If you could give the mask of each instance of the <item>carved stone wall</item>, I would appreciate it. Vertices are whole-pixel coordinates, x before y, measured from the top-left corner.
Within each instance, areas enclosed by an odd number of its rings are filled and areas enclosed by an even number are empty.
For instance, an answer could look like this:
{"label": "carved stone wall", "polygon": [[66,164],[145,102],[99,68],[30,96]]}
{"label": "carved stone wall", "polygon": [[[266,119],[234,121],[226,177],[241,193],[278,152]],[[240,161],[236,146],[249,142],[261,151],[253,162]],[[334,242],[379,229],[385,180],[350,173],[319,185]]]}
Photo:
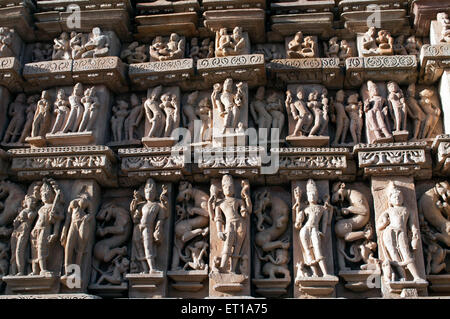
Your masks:
{"label": "carved stone wall", "polygon": [[263,1],[259,0],[107,1],[77,1],[80,21],[72,21],[69,1],[0,1],[0,219],[0,298],[249,298],[405,298],[450,296],[450,85],[450,1],[334,0]]}

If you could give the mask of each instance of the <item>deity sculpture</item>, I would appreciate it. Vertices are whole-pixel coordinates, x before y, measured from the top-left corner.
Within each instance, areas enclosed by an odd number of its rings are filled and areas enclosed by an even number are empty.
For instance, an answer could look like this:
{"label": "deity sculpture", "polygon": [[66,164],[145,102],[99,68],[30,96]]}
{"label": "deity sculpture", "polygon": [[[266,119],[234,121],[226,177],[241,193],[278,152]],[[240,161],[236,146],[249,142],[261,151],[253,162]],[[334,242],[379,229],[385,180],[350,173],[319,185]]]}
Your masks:
{"label": "deity sculpture", "polygon": [[203,142],[210,141],[211,139],[212,121],[212,111],[211,104],[210,100],[206,97],[199,101],[198,107],[196,111],[197,116],[199,117],[201,121],[200,136],[200,140]]}
{"label": "deity sculpture", "polygon": [[[376,221],[377,231],[380,242],[380,248],[383,252],[384,257],[382,261],[383,277],[386,282],[397,281],[404,281],[407,277],[405,268],[408,269],[416,283],[426,283],[425,279],[421,278],[416,263],[413,252],[418,249],[419,242],[419,230],[415,225],[408,209],[404,204],[403,192],[391,181],[386,192],[389,204],[389,208],[382,212]],[[412,231],[412,241],[408,235],[408,231]]]}
{"label": "deity sculpture", "polygon": [[68,116],[70,111],[69,106],[70,105],[65,96],[65,92],[63,89],[59,89],[57,94],[57,98],[54,104],[54,112],[57,116],[50,134],[53,134],[61,132]]}
{"label": "deity sculpture", "polygon": [[204,269],[203,257],[207,257],[205,237],[209,234],[209,219],[208,204],[209,196],[204,192],[196,188],[193,188],[191,182],[181,181],[179,187],[179,192],[176,198],[176,210],[178,218],[175,224],[175,237],[171,269],[174,270],[180,269],[180,261],[184,262],[183,270],[189,267],[195,270],[200,270]]}
{"label": "deity sculpture", "polygon": [[265,128],[266,129],[270,129],[272,122],[272,117],[267,109],[267,105],[265,99],[265,88],[266,87],[262,86],[258,88],[254,98],[250,104],[250,112],[254,121],[259,129]]}
{"label": "deity sculpture", "polygon": [[164,131],[164,137],[170,137],[172,133],[175,128],[179,127],[179,121],[180,123],[179,114],[179,107],[180,109],[179,103],[175,94],[171,95],[167,93],[161,94],[161,100],[160,109],[165,111],[165,117],[166,121]]}
{"label": "deity sculpture", "polygon": [[13,40],[13,35],[14,31],[15,30],[4,27],[0,27],[0,58],[9,57],[13,57],[14,53],[12,48]]}
{"label": "deity sculpture", "polygon": [[194,137],[194,129],[195,121],[200,119],[196,113],[196,108],[195,106],[199,93],[198,91],[194,91],[188,95],[186,103],[183,106],[182,119],[183,127],[187,127],[190,133],[190,136],[192,140]]}
{"label": "deity sculpture", "polygon": [[64,218],[63,205],[63,201],[61,191],[55,181],[51,179],[44,179],[40,188],[40,200],[42,204],[38,211],[38,217],[33,229],[31,232],[32,271],[31,275],[47,275],[52,274],[48,267],[48,263],[51,253],[50,249],[58,240],[60,236],[60,226]]}
{"label": "deity sculpture", "polygon": [[[161,272],[157,268],[156,260],[157,256],[157,245],[161,242],[163,235],[162,230],[164,221],[168,216],[168,190],[166,185],[162,186],[159,202],[156,199],[157,193],[156,184],[154,180],[150,178],[147,181],[144,188],[145,201],[141,204],[133,207],[135,211],[139,210],[140,219],[138,222],[137,229],[139,242],[137,242],[133,235],[133,245],[137,245],[141,248],[136,249],[134,258],[138,261],[141,261],[142,271],[144,273],[152,273]],[[131,214],[136,214],[132,210]],[[132,218],[134,222],[136,219]]]}
{"label": "deity sculpture", "polygon": [[71,51],[71,55],[72,59],[79,59],[81,56],[83,52],[83,48],[87,41],[86,36],[81,33],[78,33],[74,31],[72,31],[70,35],[70,39],[69,44]]}
{"label": "deity sculpture", "polygon": [[309,95],[307,105],[314,115],[314,123],[309,133],[309,136],[314,136],[318,135],[320,136],[327,135],[328,121],[328,105],[327,92],[324,87],[322,95],[322,100],[320,101],[318,100],[319,96],[319,92],[317,90],[313,90]]}
{"label": "deity sculpture", "polygon": [[344,63],[346,58],[352,57],[355,56],[354,50],[347,40],[341,40],[339,44],[338,42],[338,38],[337,37],[333,37],[329,39],[328,44],[324,41],[324,46],[325,56],[329,58],[339,58],[340,62]]}
{"label": "deity sculpture", "polygon": [[254,212],[257,224],[257,232],[255,236],[255,242],[256,254],[254,259],[255,265],[255,278],[262,278],[264,275],[271,279],[278,279],[277,275],[281,276],[285,279],[290,280],[290,273],[288,267],[288,263],[290,259],[288,250],[290,246],[289,239],[287,232],[290,211],[288,206],[279,196],[273,196],[267,189],[256,193],[255,198]]}
{"label": "deity sculpture", "polygon": [[324,205],[319,205],[319,193],[315,182],[311,179],[309,179],[306,186],[307,201],[306,207],[302,207],[301,200],[302,192],[298,185],[294,190],[295,203],[293,207],[295,215],[295,219],[294,223],[295,229],[299,231],[299,237],[303,260],[298,266],[297,279],[303,277],[324,277],[329,275],[327,268],[327,261],[324,252],[324,240],[328,225],[331,221],[332,213],[332,207],[329,202],[329,195],[324,196]]}
{"label": "deity sculpture", "polygon": [[[92,272],[91,277],[91,283],[99,285],[106,281],[108,284],[117,285],[123,283],[123,276],[128,270],[130,263],[126,257],[127,253],[127,247],[126,245],[131,233],[131,220],[127,210],[113,203],[109,202],[102,206],[97,216],[97,236],[101,238],[96,243],[93,250]],[[102,271],[101,266],[105,264],[108,265],[106,271]]]}
{"label": "deity sculpture", "polygon": [[[217,230],[218,240],[223,242],[220,256],[215,256],[214,259],[217,264],[216,271],[223,273],[237,274],[239,269],[243,274],[242,263],[244,256],[242,251],[244,240],[248,236],[247,231],[248,216],[252,211],[252,204],[249,192],[249,186],[248,181],[242,180],[241,200],[235,197],[234,182],[231,175],[224,175],[222,178],[222,188],[223,198],[219,198],[219,190],[212,184],[211,191],[208,203],[208,210]],[[238,261],[241,261],[240,268],[239,267]]]}
{"label": "deity sculpture", "polygon": [[369,96],[364,102],[364,110],[366,114],[366,125],[368,129],[374,134],[376,140],[384,138],[391,138],[392,136],[389,125],[387,121],[386,114],[387,114],[386,109],[386,99],[380,95],[377,85],[371,81],[367,81],[367,88]]}
{"label": "deity sculpture", "polygon": [[123,50],[120,55],[121,59],[125,61],[129,64],[142,63],[146,62],[148,58],[146,52],[146,47],[144,43],[144,45],[140,45],[137,41],[131,43],[128,47]]}
{"label": "deity sculpture", "polygon": [[32,125],[31,137],[35,137],[44,136],[48,130],[51,124],[51,110],[49,98],[49,92],[44,90],[41,95],[41,99],[38,101],[35,114]]}
{"label": "deity sculpture", "polygon": [[240,55],[245,54],[248,50],[247,44],[243,35],[243,31],[241,27],[236,26],[233,30],[232,35],[229,35],[226,28],[221,28],[216,36],[217,42],[215,53],[217,57]]}
{"label": "deity sculpture", "polygon": [[157,36],[153,41],[149,49],[150,57],[156,61],[163,61],[177,59],[181,59],[184,57],[185,45],[185,40],[181,38],[178,34],[172,33],[169,38],[169,39],[166,43],[161,36]]}
{"label": "deity sculpture", "polygon": [[7,128],[2,143],[14,143],[18,142],[21,135],[24,124],[26,120],[26,116],[25,113],[27,109],[26,98],[25,94],[21,93],[17,95],[17,96],[14,102],[10,104],[8,114],[11,119]]}
{"label": "deity sculpture", "polygon": [[140,103],[137,95],[133,93],[130,98],[131,108],[129,114],[125,120],[124,124],[125,132],[125,140],[133,140],[135,137],[135,132],[139,125],[143,117],[144,113],[144,109],[143,104],[145,103]]}
{"label": "deity sculpture", "polygon": [[100,107],[98,98],[96,95],[95,87],[90,87],[92,88],[87,88],[84,92],[84,96],[81,100],[82,105],[83,103],[84,111],[78,131],[83,132],[92,131],[94,127],[98,115],[99,107]]}
{"label": "deity sculpture", "polygon": [[113,135],[113,141],[122,141],[124,136],[123,135],[125,118],[128,116],[129,112],[128,108],[128,104],[126,101],[120,100],[118,102],[117,100],[117,105],[112,108],[113,112],[113,116],[111,118],[111,128]]}
{"label": "deity sculpture", "polygon": [[298,31],[295,35],[293,39],[288,43],[287,52],[287,56],[292,59],[303,58],[310,58],[317,57],[317,45],[311,36],[304,37],[302,32]]}
{"label": "deity sculpture", "polygon": [[60,240],[61,244],[64,248],[64,270],[65,274],[60,278],[65,281],[70,273],[70,265],[75,264],[83,268],[83,260],[88,252],[88,245],[92,238],[92,231],[95,226],[95,213],[91,211],[90,205],[91,197],[85,188],[83,188],[77,197],[70,202],[68,207],[64,225],[61,234]]}
{"label": "deity sculpture", "polygon": [[[333,194],[331,200],[333,204],[338,204],[337,216],[335,226],[335,231],[337,238],[338,264],[341,271],[351,269],[347,266],[346,261],[354,262],[356,258],[349,257],[346,253],[346,245],[350,245],[349,251],[353,252],[354,257],[359,253],[359,247],[373,247],[373,249],[369,249],[369,255],[365,259],[361,253],[361,261],[366,262],[365,264],[360,265],[360,269],[366,269],[370,266],[367,263],[372,263],[372,266],[377,266],[377,262],[373,257],[373,251],[377,244],[371,241],[373,234],[373,230],[370,224],[370,212],[368,200],[358,188],[349,186],[342,182],[338,182],[333,185],[332,190]],[[345,204],[347,201],[348,205]]]}

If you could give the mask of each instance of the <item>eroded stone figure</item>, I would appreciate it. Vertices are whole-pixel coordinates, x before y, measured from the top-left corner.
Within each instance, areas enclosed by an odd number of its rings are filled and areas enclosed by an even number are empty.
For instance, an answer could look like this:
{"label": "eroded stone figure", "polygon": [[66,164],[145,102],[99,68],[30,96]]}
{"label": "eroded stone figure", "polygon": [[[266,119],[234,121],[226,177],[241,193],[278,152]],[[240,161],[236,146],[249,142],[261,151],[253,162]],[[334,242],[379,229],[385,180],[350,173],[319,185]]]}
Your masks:
{"label": "eroded stone figure", "polygon": [[367,87],[369,96],[364,102],[364,110],[366,114],[366,125],[370,131],[374,134],[376,140],[384,138],[391,138],[392,136],[391,132],[387,122],[386,113],[386,99],[380,95],[377,85],[371,81],[367,81]]}
{"label": "eroded stone figure", "polygon": [[296,122],[294,130],[291,136],[303,136],[309,134],[314,118],[312,114],[304,101],[305,97],[305,93],[302,87],[297,87],[296,98],[295,102],[292,95],[292,92],[288,90],[286,93],[286,99],[285,104],[287,112],[292,115],[293,118]]}
{"label": "eroded stone figure", "polygon": [[70,103],[66,100],[65,91],[61,89],[59,89],[57,94],[57,98],[54,104],[54,112],[56,115],[56,119],[53,126],[52,131],[51,129],[51,134],[54,134],[62,131],[62,130],[70,111],[69,107]]}
{"label": "eroded stone figure", "polygon": [[169,38],[169,39],[166,43],[161,36],[157,36],[153,41],[151,47],[150,45],[149,51],[151,58],[157,61],[163,61],[176,59],[180,59],[184,57],[185,45],[185,40],[175,33],[172,33]]}
{"label": "eroded stone figure", "polygon": [[212,128],[212,109],[210,99],[209,100],[206,96],[205,98],[201,99],[197,108],[196,113],[200,119],[201,121],[200,136],[200,140],[203,142],[209,141],[211,140]]}
{"label": "eroded stone figure", "polygon": [[119,100],[118,102],[117,100],[117,105],[112,108],[113,112],[113,116],[111,118],[111,128],[113,135],[113,141],[123,141],[124,139],[124,124],[125,120],[129,113],[128,107],[128,103],[127,102],[123,100]]}
{"label": "eroded stone figure", "polygon": [[405,98],[402,91],[396,82],[391,81],[387,83],[388,95],[388,101],[389,109],[391,116],[394,121],[394,132],[405,131],[407,122],[407,107],[406,103]]}
{"label": "eroded stone figure", "polygon": [[254,258],[255,266],[255,278],[263,278],[263,276],[273,279],[282,278],[290,280],[290,273],[288,267],[288,263],[290,259],[288,250],[290,246],[287,230],[289,219],[290,210],[287,204],[278,196],[273,196],[269,191],[266,190],[256,193],[255,198],[254,213],[256,217],[257,225],[256,223],[257,232],[255,236],[256,253]]}
{"label": "eroded stone figure", "polygon": [[69,45],[71,49],[71,55],[72,59],[76,59],[81,57],[81,52],[83,48],[87,41],[85,36],[81,33],[77,33],[76,31],[72,31],[70,35],[70,38]]}
{"label": "eroded stone figure", "polygon": [[450,20],[448,14],[444,12],[441,12],[437,14],[437,21],[440,26],[441,31],[440,38],[440,42],[443,42],[450,43]]}
{"label": "eroded stone figure", "polygon": [[232,35],[229,35],[226,28],[221,28],[218,33],[218,39],[216,48],[215,53],[217,57],[241,55],[246,53],[248,49],[247,44],[243,36],[243,32],[242,28],[237,26],[233,30]]}
{"label": "eroded stone figure", "polygon": [[288,43],[287,54],[288,58],[294,59],[299,58],[310,58],[317,57],[317,46],[315,42],[311,36],[304,37],[302,32],[298,31],[295,35],[293,39]]}
{"label": "eroded stone figure", "polygon": [[38,43],[35,43],[32,51],[32,62],[50,61],[52,58],[53,48],[51,44],[44,44],[40,42],[36,42]]}
{"label": "eroded stone figure", "polygon": [[[91,282],[99,285],[104,284],[111,284],[116,285],[123,283],[123,275],[128,272],[130,261],[125,257],[127,254],[127,242],[131,234],[132,224],[129,214],[127,210],[113,203],[108,202],[102,206],[96,218],[98,224],[96,234],[101,239],[97,241],[94,247],[93,254]],[[107,269],[102,271],[101,265],[107,265]]]}
{"label": "eroded stone figure", "polygon": [[8,114],[11,119],[6,130],[2,143],[15,143],[19,141],[26,118],[25,114],[27,109],[26,98],[25,94],[21,93],[17,95],[17,96],[14,102],[10,104]]}
{"label": "eroded stone figure", "polygon": [[6,27],[0,27],[0,58],[9,57],[13,57],[14,53],[12,48],[13,38],[13,29],[10,29]]}
{"label": "eroded stone figure", "polygon": [[[413,253],[418,248],[419,242],[419,230],[415,225],[409,211],[404,205],[404,198],[401,190],[391,181],[386,192],[389,204],[389,208],[382,213],[378,218],[376,222],[377,231],[380,241],[380,248],[383,252],[384,258],[382,262],[383,276],[386,282],[407,280],[406,269],[408,269],[412,276],[414,281],[418,283],[423,283],[427,281],[420,277]],[[412,232],[412,239],[409,238],[408,232]]]}
{"label": "eroded stone figure", "polygon": [[81,100],[81,104],[82,103],[84,107],[84,111],[78,131],[81,132],[86,132],[94,130],[96,120],[98,115],[98,110],[100,107],[98,98],[96,95],[95,87],[85,89],[84,96]]}
{"label": "eroded stone figure", "polygon": [[194,136],[195,121],[200,119],[199,118],[196,111],[196,103],[199,95],[199,91],[194,91],[188,95],[186,103],[183,105],[182,112],[182,119],[183,127],[185,127],[189,129],[191,140],[192,138],[193,140]]}
{"label": "eroded stone figure", "polygon": [[124,124],[125,134],[125,140],[133,140],[136,134],[135,133],[144,115],[144,109],[143,105],[145,103],[140,103],[139,99],[136,94],[133,93],[130,98],[131,108],[129,114],[125,120]]}
{"label": "eroded stone figure", "polygon": [[121,59],[125,61],[129,64],[131,64],[142,63],[147,62],[148,58],[146,52],[146,48],[145,44],[141,45],[136,41],[131,43],[128,47],[123,50],[120,55]]}
{"label": "eroded stone figure", "polygon": [[162,137],[164,133],[164,129],[166,121],[166,118],[161,108],[161,104],[158,101],[162,91],[162,86],[158,86],[147,90],[147,99],[144,104],[144,109],[146,117],[146,121],[150,124],[150,128],[149,132],[147,136],[150,137]]}
{"label": "eroded stone figure", "polygon": [[74,87],[71,96],[69,97],[70,111],[66,122],[63,128],[62,132],[64,133],[73,132],[77,132],[83,117],[84,111],[85,110],[82,102],[83,96],[83,87],[81,83],[77,83]]}
{"label": "eroded stone figure", "polygon": [[30,136],[34,117],[36,111],[37,105],[38,100],[39,102],[40,96],[38,95],[32,95],[28,97],[27,102],[26,117],[25,123],[22,130],[21,135],[18,141],[20,143],[24,143],[26,138]]}
{"label": "eroded stone figure", "polygon": [[27,255],[27,249],[33,224],[38,214],[37,212],[39,199],[32,194],[30,195],[25,195],[20,212],[14,220],[13,224],[14,228],[11,238],[11,249],[10,274],[20,276],[26,275]]}
{"label": "eroded stone figure", "polygon": [[302,251],[303,261],[298,266],[298,272],[297,277],[324,277],[329,275],[327,268],[327,263],[324,251],[324,240],[328,225],[331,221],[332,207],[329,202],[329,195],[325,196],[323,205],[319,205],[319,193],[315,182],[311,179],[309,179],[306,186],[307,198],[307,202],[306,207],[302,207],[301,202],[301,190],[299,186],[294,189],[294,196],[296,203],[293,208],[295,212],[295,218],[294,225],[295,229],[299,231],[300,246]]}
{"label": "eroded stone figure", "polygon": [[214,42],[212,41],[208,38],[203,39],[201,43],[201,45],[199,45],[199,39],[197,38],[192,38],[191,40],[189,57],[193,59],[196,61],[199,59],[209,58],[213,58],[214,56]]}
{"label": "eroded stone figure", "polygon": [[[360,270],[368,269],[369,265],[368,263],[372,263],[372,266],[377,266],[377,263],[373,257],[373,252],[377,244],[371,241],[373,234],[373,230],[370,224],[370,210],[368,201],[362,192],[355,187],[350,187],[341,182],[336,182],[332,188],[332,203],[338,205],[338,211],[335,226],[335,231],[337,238],[338,264],[341,271],[352,269],[347,266],[346,261],[355,262],[359,253],[362,262],[367,262],[360,265]],[[362,252],[361,247],[374,249],[369,249],[369,253],[366,258]],[[353,257],[349,257],[346,252],[346,246],[350,246],[349,251],[353,253]]]}
{"label": "eroded stone figure", "polygon": [[52,274],[48,267],[50,255],[50,248],[57,243],[60,237],[60,228],[63,218],[64,220],[63,201],[61,191],[55,181],[51,179],[44,179],[40,188],[40,198],[42,205],[38,211],[38,217],[35,225],[31,233],[32,271],[31,275],[47,275]]}
{"label": "eroded stone figure", "polygon": [[349,127],[350,121],[347,115],[346,111],[346,107],[344,106],[345,100],[345,93],[343,90],[339,90],[336,94],[336,98],[334,102],[331,103],[331,121],[336,124],[335,137],[333,143],[334,145],[343,144],[345,143],[346,138]]}
{"label": "eroded stone figure", "polygon": [[171,270],[181,269],[180,262],[184,263],[183,269],[189,267],[195,270],[200,270],[204,269],[203,257],[207,257],[205,237],[209,234],[209,219],[208,204],[209,196],[204,192],[199,189],[193,187],[192,184],[186,181],[181,181],[179,187],[178,194],[176,198],[176,210],[178,218],[175,224],[175,236]]}
{"label": "eroded stone figure", "polygon": [[77,197],[70,202],[68,207],[64,225],[62,229],[60,240],[61,244],[64,248],[64,273],[66,274],[61,277],[61,281],[67,278],[71,272],[70,269],[71,265],[75,264],[83,268],[83,260],[88,252],[87,248],[89,243],[92,239],[92,231],[95,221],[95,213],[91,211],[90,204],[91,198],[87,190],[83,188]]}
{"label": "eroded stone figure", "polygon": [[430,89],[423,89],[419,94],[420,97],[419,104],[426,115],[423,128],[422,135],[423,138],[428,138],[432,137],[438,123],[441,112],[441,110],[437,104],[433,101],[434,91]]}
{"label": "eroded stone figure", "polygon": [[242,263],[244,256],[242,253],[243,243],[247,235],[247,228],[248,216],[252,211],[252,206],[248,181],[242,179],[241,199],[235,197],[234,182],[231,175],[224,175],[222,178],[222,188],[223,198],[219,198],[219,192],[213,184],[211,187],[211,191],[208,203],[208,210],[217,230],[217,239],[223,242],[220,256],[215,256],[214,259],[216,264],[213,270],[219,272],[237,274],[239,269],[243,274]]}
{"label": "eroded stone figure", "polygon": [[347,40],[341,40],[339,44],[338,37],[333,37],[329,39],[328,44],[324,42],[324,46],[325,56],[329,58],[339,58],[340,62],[345,62],[345,59],[351,57],[355,56],[354,50],[353,49]]}
{"label": "eroded stone figure", "polygon": [[138,260],[143,260],[142,266],[144,266],[143,273],[148,273],[161,272],[157,268],[156,262],[157,254],[157,246],[166,234],[161,233],[164,221],[168,216],[168,190],[166,185],[162,185],[162,191],[158,202],[156,198],[157,194],[156,184],[153,179],[148,179],[145,185],[144,190],[145,201],[141,207],[141,217],[139,222],[138,229],[141,235],[142,245],[144,256],[140,255],[136,256]]}
{"label": "eroded stone figure", "polygon": [[416,99],[416,88],[415,84],[410,84],[407,89],[406,96],[407,113],[409,117],[413,120],[414,125],[412,140],[415,140],[424,138],[423,133],[423,126],[426,116]]}
{"label": "eroded stone figure", "polygon": [[32,125],[31,136],[32,137],[44,136],[49,129],[51,124],[51,112],[50,99],[49,92],[44,90],[41,95],[41,99],[38,101],[36,110]]}
{"label": "eroded stone figure", "polygon": [[270,130],[272,122],[272,117],[268,111],[266,102],[265,97],[265,87],[261,85],[258,89],[254,97],[254,98],[250,104],[250,112],[254,121],[259,129],[265,128]]}

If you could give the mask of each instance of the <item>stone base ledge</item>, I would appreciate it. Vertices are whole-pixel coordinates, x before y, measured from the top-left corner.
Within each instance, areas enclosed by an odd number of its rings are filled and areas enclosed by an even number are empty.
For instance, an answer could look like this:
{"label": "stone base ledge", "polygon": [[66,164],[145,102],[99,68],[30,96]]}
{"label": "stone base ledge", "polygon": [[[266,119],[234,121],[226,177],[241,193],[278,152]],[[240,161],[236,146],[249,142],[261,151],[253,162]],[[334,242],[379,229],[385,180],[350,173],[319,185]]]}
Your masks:
{"label": "stone base ledge", "polygon": [[49,177],[61,179],[95,179],[100,185],[112,187],[117,186],[117,178],[115,172],[116,159],[112,150],[105,146],[70,146],[66,147],[50,147],[19,149],[12,149],[7,152],[11,157],[11,176],[19,181],[31,181],[40,180],[44,177]]}
{"label": "stone base ledge", "polygon": [[118,92],[122,92],[127,90],[126,73],[126,66],[118,57],[110,56],[112,57],[91,58],[87,58],[75,60],[64,60],[48,61],[33,63],[29,63],[24,65],[23,75],[27,83],[31,85],[31,90],[42,90],[53,86],[72,85],[78,82],[91,85],[100,84],[104,84],[113,91]]}
{"label": "stone base ledge", "polygon": [[437,82],[440,78],[444,70],[450,68],[450,43],[441,43],[443,44],[431,45],[427,44],[422,46],[420,54],[420,64],[419,83],[430,84]]}
{"label": "stone base ledge", "polygon": [[0,58],[0,86],[6,87],[9,91],[14,92],[21,92],[23,87],[23,80],[21,74],[22,70],[22,66],[20,62],[17,58],[13,57],[8,57],[6,58]]}

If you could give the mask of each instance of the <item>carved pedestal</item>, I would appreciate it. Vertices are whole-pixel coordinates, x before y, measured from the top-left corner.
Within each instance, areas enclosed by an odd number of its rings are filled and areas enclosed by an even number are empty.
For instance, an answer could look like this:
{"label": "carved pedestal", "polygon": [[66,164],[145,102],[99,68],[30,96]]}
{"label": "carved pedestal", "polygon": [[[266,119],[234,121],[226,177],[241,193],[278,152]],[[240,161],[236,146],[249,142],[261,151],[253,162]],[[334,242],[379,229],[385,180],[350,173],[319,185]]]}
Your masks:
{"label": "carved pedestal", "polygon": [[422,46],[420,54],[420,66],[419,81],[420,83],[431,84],[437,82],[442,75],[445,69],[448,69],[450,58],[450,43],[441,43],[433,45],[426,44]]}
{"label": "carved pedestal", "polygon": [[326,203],[329,199],[329,180],[317,181],[310,180],[307,181],[293,181],[291,185],[292,195],[292,201],[296,204],[292,209],[293,231],[293,261],[295,278],[294,285],[294,297],[299,298],[304,297],[309,298],[330,297],[335,296],[335,287],[339,281],[338,277],[334,276],[334,271],[332,245],[332,227],[331,229],[332,210]]}
{"label": "carved pedestal", "polygon": [[0,86],[5,87],[12,92],[18,92],[22,91],[23,87],[23,81],[21,73],[22,69],[22,66],[18,58],[14,57],[6,57],[4,58],[0,58]]}

